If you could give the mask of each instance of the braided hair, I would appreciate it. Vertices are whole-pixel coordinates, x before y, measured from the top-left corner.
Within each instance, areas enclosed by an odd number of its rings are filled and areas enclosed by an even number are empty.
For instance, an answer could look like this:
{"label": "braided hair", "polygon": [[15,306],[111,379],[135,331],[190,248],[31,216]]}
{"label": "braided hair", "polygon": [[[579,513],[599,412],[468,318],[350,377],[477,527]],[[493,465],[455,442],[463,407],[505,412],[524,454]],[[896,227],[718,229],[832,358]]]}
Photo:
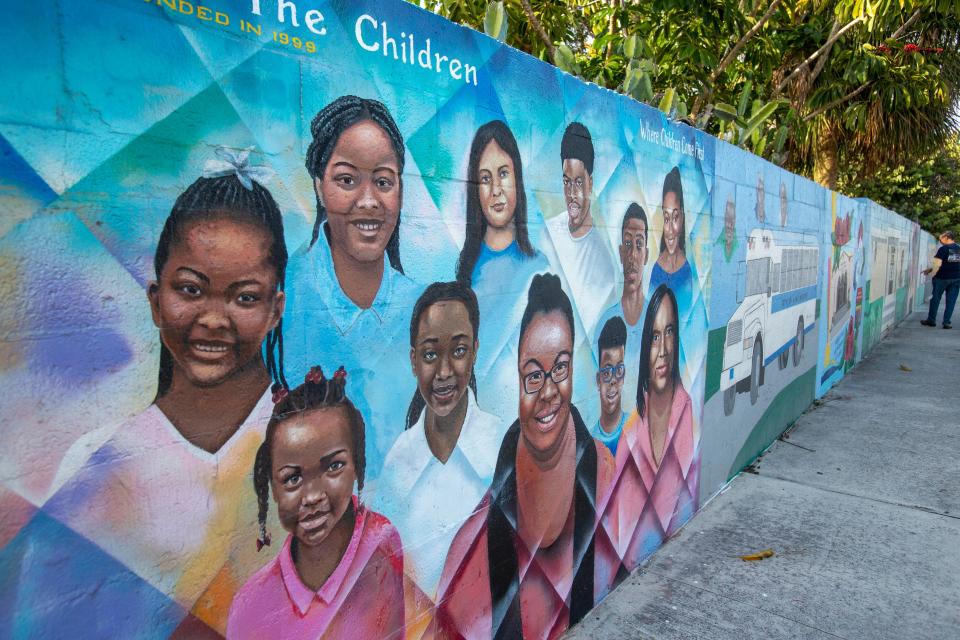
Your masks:
{"label": "braided hair", "polygon": [[[475,343],[479,334],[480,315],[477,298],[473,290],[459,282],[435,282],[428,287],[415,303],[410,324],[410,347],[414,350],[421,316],[433,304],[444,301],[455,301],[460,302],[466,307],[469,319],[473,329]],[[405,430],[409,429],[417,422],[426,404],[425,400],[417,387],[408,409]],[[477,392],[475,372],[471,369],[471,377],[468,385],[476,397]]]}
{"label": "braided hair", "polygon": [[[651,296],[645,317],[641,337],[641,345],[636,402],[636,409],[638,414],[643,416],[645,411],[645,394],[649,388],[650,366],[649,360],[653,335],[653,327],[656,316],[665,299],[673,311],[675,322],[679,323],[678,306],[674,292],[665,284],[660,284]],[[674,385],[679,379],[679,363],[680,339],[677,325],[674,332],[675,342],[673,353],[672,372]]]}
{"label": "braided hair", "polygon": [[366,459],[365,454],[365,427],[363,417],[346,394],[346,370],[341,366],[332,378],[326,378],[318,365],[310,369],[303,384],[288,392],[284,386],[274,393],[275,404],[272,416],[267,426],[264,440],[256,454],[253,473],[253,482],[258,504],[258,518],[262,544],[270,545],[269,538],[266,534],[266,519],[268,511],[270,483],[272,472],[272,443],[278,426],[287,420],[317,409],[340,407],[346,413],[353,440],[353,462],[356,473],[358,493],[362,491],[364,484]]}
{"label": "braided hair", "polygon": [[[322,179],[327,165],[338,141],[343,132],[358,122],[371,121],[380,127],[390,139],[396,156],[399,175],[403,173],[405,154],[404,140],[397,125],[384,104],[376,100],[360,98],[352,95],[345,95],[338,98],[319,111],[311,123],[311,133],[313,138],[307,152],[305,164],[307,170],[313,179]],[[401,273],[403,269],[400,256],[399,235],[401,218],[398,212],[397,223],[386,247],[386,253],[392,268]],[[318,238],[321,226],[327,219],[327,211],[317,194],[317,213],[310,244],[311,248]],[[329,227],[324,227],[326,233],[329,234]]]}
{"label": "braided hair", "polygon": [[[685,214],[686,214],[680,170],[676,166],[665,176],[663,187],[662,198],[665,198],[668,193],[674,193],[678,200],[681,213],[681,217],[683,221],[682,230],[678,240],[678,246],[680,251],[685,253],[685,239],[686,233]],[[661,253],[665,251],[666,245],[663,236],[661,236],[660,249]]]}
{"label": "braided hair", "polygon": [[[159,281],[172,247],[183,240],[186,227],[196,222],[222,218],[252,224],[266,232],[270,238],[269,261],[275,270],[278,291],[283,292],[288,255],[285,243],[281,212],[270,192],[257,182],[251,181],[252,189],[247,189],[234,174],[215,178],[198,178],[177,199],[159,237],[154,259],[155,277]],[[282,317],[265,339],[267,372],[274,381],[283,384]],[[172,383],[173,355],[161,341],[157,399],[166,394]]]}
{"label": "braided hair", "polygon": [[466,188],[467,193],[466,212],[466,234],[465,241],[458,260],[456,276],[456,280],[469,286],[472,282],[473,271],[480,254],[482,241],[488,226],[481,206],[479,194],[479,165],[483,153],[491,142],[495,142],[511,158],[514,168],[516,195],[516,204],[513,218],[515,227],[516,241],[521,252],[528,257],[535,256],[535,251],[528,238],[527,223],[527,203],[522,174],[522,162],[517,142],[506,123],[499,120],[495,120],[482,125],[475,134],[470,150]]}

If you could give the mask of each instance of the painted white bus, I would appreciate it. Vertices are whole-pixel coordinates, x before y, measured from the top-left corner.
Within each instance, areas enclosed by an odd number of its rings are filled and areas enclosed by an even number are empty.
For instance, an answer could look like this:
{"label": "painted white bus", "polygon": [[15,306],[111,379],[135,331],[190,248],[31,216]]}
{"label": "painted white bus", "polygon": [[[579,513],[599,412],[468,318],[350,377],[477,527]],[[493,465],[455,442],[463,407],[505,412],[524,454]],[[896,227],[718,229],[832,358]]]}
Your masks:
{"label": "painted white bus", "polygon": [[778,245],[771,230],[755,229],[749,234],[746,261],[740,263],[737,284],[737,299],[740,304],[729,320],[727,327],[720,387],[723,392],[725,416],[732,414],[737,393],[749,391],[751,404],[756,404],[766,365],[777,359],[780,370],[786,368],[792,355],[794,367],[799,365],[805,344],[805,335],[814,327],[817,299],[819,246],[816,238],[803,236],[798,243]]}

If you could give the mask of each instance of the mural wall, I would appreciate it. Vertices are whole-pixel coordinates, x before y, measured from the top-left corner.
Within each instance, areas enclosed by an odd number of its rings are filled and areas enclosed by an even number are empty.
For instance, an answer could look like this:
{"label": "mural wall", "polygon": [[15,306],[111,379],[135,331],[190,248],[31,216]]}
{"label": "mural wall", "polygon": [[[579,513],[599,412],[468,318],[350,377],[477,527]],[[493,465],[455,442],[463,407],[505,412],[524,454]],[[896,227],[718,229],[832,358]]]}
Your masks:
{"label": "mural wall", "polygon": [[654,551],[926,295],[921,274],[933,242],[913,224],[870,203],[841,197],[640,105],[403,2],[106,0],[86,4],[43,0],[11,7],[0,31],[5,58],[25,61],[0,70],[0,281],[3,287],[0,413],[0,636],[15,638],[92,637],[263,637],[556,638]]}
{"label": "mural wall", "polygon": [[825,192],[812,182],[782,170],[738,148],[724,144],[718,146],[716,187],[714,193],[714,225],[717,230],[712,260],[714,281],[710,299],[710,325],[705,402],[704,485],[716,489],[750,462],[814,400],[818,336],[818,262],[822,250],[820,233]]}

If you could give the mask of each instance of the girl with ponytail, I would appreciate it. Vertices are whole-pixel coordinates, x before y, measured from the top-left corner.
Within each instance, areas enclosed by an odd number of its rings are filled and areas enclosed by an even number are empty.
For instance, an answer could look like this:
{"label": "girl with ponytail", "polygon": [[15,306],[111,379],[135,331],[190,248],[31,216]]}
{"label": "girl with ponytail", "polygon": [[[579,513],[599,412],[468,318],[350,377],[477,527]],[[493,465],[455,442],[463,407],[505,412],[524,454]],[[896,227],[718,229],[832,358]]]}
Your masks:
{"label": "girl with ponytail", "polygon": [[410,364],[417,384],[406,417],[406,427],[387,454],[377,494],[376,506],[396,525],[407,544],[407,572],[427,596],[433,599],[449,545],[457,529],[470,514],[485,492],[493,475],[497,451],[505,429],[499,418],[480,409],[477,399],[474,366],[479,345],[477,338],[480,322],[478,303],[472,290],[459,282],[438,282],[430,285],[415,303],[410,323]]}

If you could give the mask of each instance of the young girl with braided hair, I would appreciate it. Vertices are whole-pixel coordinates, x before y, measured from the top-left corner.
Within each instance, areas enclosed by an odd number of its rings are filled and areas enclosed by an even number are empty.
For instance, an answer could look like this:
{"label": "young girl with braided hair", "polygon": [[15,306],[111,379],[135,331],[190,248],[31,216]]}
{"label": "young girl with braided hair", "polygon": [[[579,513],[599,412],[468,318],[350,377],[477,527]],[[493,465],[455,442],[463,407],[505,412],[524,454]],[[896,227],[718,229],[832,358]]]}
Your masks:
{"label": "young girl with braided hair", "polygon": [[[156,280],[148,284],[147,295],[160,339],[160,362],[156,399],[147,409],[116,430],[46,505],[47,512],[124,564],[92,561],[83,571],[66,571],[55,581],[57,588],[97,590],[84,606],[117,608],[134,612],[159,593],[176,605],[139,618],[131,614],[152,635],[179,629],[194,636],[225,631],[227,608],[221,598],[262,564],[250,541],[258,529],[255,504],[247,499],[243,484],[272,411],[270,380],[283,381],[278,355],[287,257],[281,213],[270,192],[259,181],[266,172],[248,164],[248,151],[219,150],[219,160],[207,162],[203,176],[191,184],[177,199],[159,237],[155,258]],[[119,635],[140,635],[135,627],[124,627]],[[85,584],[75,584],[64,576],[73,576]]]}
{"label": "young girl with braided hair", "polygon": [[[406,376],[404,333],[408,311],[422,289],[404,275],[400,257],[400,226],[403,190],[402,176],[406,154],[402,134],[386,107],[378,101],[347,95],[338,98],[319,111],[311,125],[312,138],[305,164],[312,180],[317,201],[317,215],[309,248],[292,260],[288,277],[288,317],[297,319],[284,327],[285,361],[290,370],[304,370],[320,358],[343,363],[351,372],[351,387],[367,423],[368,473],[372,480],[378,476],[385,452],[401,430],[394,418],[404,400],[381,381]],[[367,348],[376,343],[377,350]]]}
{"label": "young girl with braided hair", "polygon": [[384,516],[367,509],[360,500],[365,480],[365,435],[363,418],[345,393],[347,373],[342,367],[329,379],[318,365],[309,370],[304,383],[288,393],[281,392],[254,463],[253,481],[259,507],[260,535],[257,548],[271,544],[266,528],[269,492],[276,502],[280,523],[289,532],[278,556],[255,574],[238,592],[231,607],[226,636],[231,639],[279,637],[302,638],[375,638],[404,635],[403,557],[399,533]]}

